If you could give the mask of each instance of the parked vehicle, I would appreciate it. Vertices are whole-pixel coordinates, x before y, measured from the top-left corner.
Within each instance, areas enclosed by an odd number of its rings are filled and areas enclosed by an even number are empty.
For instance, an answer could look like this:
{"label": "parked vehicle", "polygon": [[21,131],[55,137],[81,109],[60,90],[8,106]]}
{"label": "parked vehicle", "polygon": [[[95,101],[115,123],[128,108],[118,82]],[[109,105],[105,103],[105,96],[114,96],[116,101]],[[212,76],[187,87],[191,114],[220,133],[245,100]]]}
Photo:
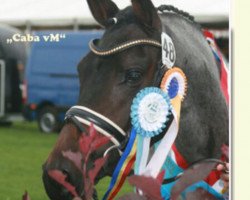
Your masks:
{"label": "parked vehicle", "polygon": [[[77,102],[79,89],[79,83],[77,71],[77,65],[82,58],[89,51],[88,42],[90,39],[100,37],[103,33],[100,31],[90,31],[72,32],[45,31],[33,33],[41,40],[38,42],[33,42],[30,48],[30,54],[27,62],[24,85],[24,94],[25,104],[24,115],[27,120],[37,120],[40,130],[47,133],[53,132],[59,130],[63,121],[66,110]],[[51,34],[55,36],[58,32],[61,35],[66,35],[62,39],[61,37],[59,42],[53,41],[47,42],[41,38]]]}
{"label": "parked vehicle", "polygon": [[21,114],[22,106],[22,90],[21,92],[22,85],[22,81],[24,72],[24,68],[27,56],[27,42],[19,42],[7,43],[7,39],[12,38],[14,34],[22,34],[20,30],[14,28],[6,25],[0,24],[0,124],[11,124],[11,119],[13,115]]}

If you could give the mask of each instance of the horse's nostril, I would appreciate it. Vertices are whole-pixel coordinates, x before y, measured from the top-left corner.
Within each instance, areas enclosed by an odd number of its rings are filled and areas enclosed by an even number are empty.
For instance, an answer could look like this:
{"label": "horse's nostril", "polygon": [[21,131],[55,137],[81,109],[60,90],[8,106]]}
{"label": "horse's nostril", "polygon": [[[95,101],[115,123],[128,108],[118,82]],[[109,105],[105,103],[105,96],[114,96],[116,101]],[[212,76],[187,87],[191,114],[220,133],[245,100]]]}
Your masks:
{"label": "horse's nostril", "polygon": [[68,175],[69,173],[70,172],[66,169],[63,169],[62,172],[63,174]]}
{"label": "horse's nostril", "polygon": [[[80,194],[85,194],[81,192],[84,191],[83,179],[81,178],[82,174],[70,160],[66,159],[61,159],[63,160],[57,160],[46,165],[43,169],[43,181],[46,192],[50,198],[50,199],[55,200],[70,200],[72,199],[72,195],[64,184],[61,184],[61,181],[66,181],[68,186],[70,186],[70,185],[75,188],[76,192],[80,195]],[[62,172],[57,174],[61,177],[55,177],[59,179],[62,179],[58,181],[51,176],[50,177],[49,172],[54,170]],[[63,175],[63,177],[60,176]]]}
{"label": "horse's nostril", "polygon": [[69,182],[70,182],[70,174],[68,169],[62,169],[62,173],[66,176],[66,181]]}

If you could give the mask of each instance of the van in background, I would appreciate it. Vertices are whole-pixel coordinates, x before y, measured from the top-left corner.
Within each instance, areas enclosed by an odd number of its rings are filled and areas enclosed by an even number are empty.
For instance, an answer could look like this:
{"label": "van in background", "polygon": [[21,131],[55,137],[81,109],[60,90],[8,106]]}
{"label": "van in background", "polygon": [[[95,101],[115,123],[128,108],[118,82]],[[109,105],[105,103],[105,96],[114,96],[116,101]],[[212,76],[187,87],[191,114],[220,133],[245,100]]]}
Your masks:
{"label": "van in background", "polygon": [[[44,31],[40,32],[37,32],[33,34],[40,38],[40,42],[33,42],[30,48],[30,54],[27,63],[24,84],[23,97],[25,105],[23,113],[25,118],[31,121],[37,119],[40,130],[47,133],[58,131],[60,128],[64,119],[65,112],[73,105],[77,103],[79,92],[79,83],[77,71],[77,66],[80,61],[89,51],[88,43],[92,39],[101,37],[103,31],[83,31],[75,32]],[[59,42],[53,41],[47,42],[41,38],[51,34],[55,35],[58,34],[65,34],[65,38],[61,38]]]}

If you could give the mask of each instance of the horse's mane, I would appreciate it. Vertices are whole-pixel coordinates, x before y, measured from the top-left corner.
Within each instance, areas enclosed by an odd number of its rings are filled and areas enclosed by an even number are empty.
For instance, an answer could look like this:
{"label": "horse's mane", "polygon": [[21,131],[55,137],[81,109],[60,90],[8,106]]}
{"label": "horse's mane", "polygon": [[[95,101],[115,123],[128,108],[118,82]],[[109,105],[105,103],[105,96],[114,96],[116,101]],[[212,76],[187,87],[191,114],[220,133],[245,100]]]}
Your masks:
{"label": "horse's mane", "polygon": [[172,12],[171,11],[182,16],[187,19],[195,23],[196,23],[194,19],[194,16],[190,15],[189,13],[179,9],[171,5],[162,5],[158,7],[157,10],[163,13],[166,11]]}

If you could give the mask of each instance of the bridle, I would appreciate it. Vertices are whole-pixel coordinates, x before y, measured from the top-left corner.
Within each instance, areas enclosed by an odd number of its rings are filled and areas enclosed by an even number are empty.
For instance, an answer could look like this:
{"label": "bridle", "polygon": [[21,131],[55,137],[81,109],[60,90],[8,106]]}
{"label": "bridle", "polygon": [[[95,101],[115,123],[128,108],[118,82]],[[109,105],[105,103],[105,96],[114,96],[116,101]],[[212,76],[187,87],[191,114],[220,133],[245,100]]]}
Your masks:
{"label": "bridle", "polygon": [[[126,134],[120,127],[110,120],[104,116],[86,107],[82,106],[74,106],[68,110],[66,114],[66,119],[71,119],[76,125],[75,120],[81,124],[86,124],[84,125],[90,126],[92,122],[93,123],[95,127],[96,130],[102,134],[107,137],[110,137],[110,139],[115,145],[119,145],[124,141]],[[77,122],[77,127],[83,132],[85,131],[83,126],[80,126]]]}
{"label": "bridle", "polygon": [[[114,145],[109,148],[104,154],[107,154],[107,151],[117,148],[121,154],[126,145],[129,136],[119,126],[109,119],[101,114],[96,112],[89,108],[82,106],[78,105],[70,108],[66,113],[65,120],[66,122],[70,121],[82,132],[86,132],[86,131],[83,125],[87,125],[88,127],[92,123],[97,131],[103,135],[110,138],[110,139]],[[95,54],[99,56],[109,56],[136,46],[145,45],[161,48],[161,43],[155,40],[148,39],[144,39],[132,40],[118,45],[109,49],[102,49],[97,46],[100,39],[94,39],[89,42],[89,47],[91,51]],[[161,67],[159,68],[160,74],[163,74],[164,69]],[[156,82],[157,86],[159,81]]]}
{"label": "bridle", "polygon": [[161,43],[157,42],[159,41],[148,39],[142,39],[134,40],[126,42],[123,43],[112,48],[108,49],[101,49],[97,47],[97,45],[99,41],[99,39],[95,39],[90,41],[89,46],[92,52],[99,56],[107,56],[112,55],[125,50],[132,47],[142,45],[149,45],[162,48],[161,47]]}

